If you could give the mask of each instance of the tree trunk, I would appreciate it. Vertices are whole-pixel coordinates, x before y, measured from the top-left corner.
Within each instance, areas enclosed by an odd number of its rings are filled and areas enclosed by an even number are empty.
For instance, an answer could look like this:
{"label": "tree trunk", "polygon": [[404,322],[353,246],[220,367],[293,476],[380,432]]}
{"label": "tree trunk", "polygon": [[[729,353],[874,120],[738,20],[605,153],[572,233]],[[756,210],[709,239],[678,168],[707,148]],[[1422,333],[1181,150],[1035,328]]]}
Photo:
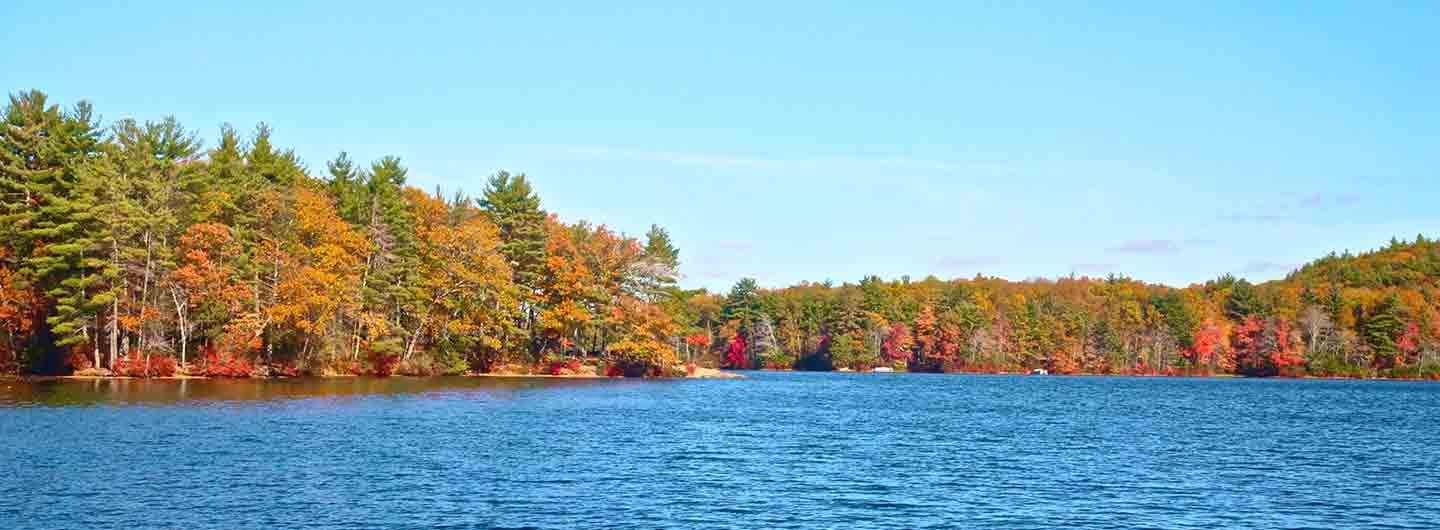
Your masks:
{"label": "tree trunk", "polygon": [[181,300],[178,292],[172,283],[171,290],[172,299],[174,302],[180,339],[179,348],[180,358],[180,365],[183,367],[186,363],[187,358],[188,336],[188,328],[187,309]]}

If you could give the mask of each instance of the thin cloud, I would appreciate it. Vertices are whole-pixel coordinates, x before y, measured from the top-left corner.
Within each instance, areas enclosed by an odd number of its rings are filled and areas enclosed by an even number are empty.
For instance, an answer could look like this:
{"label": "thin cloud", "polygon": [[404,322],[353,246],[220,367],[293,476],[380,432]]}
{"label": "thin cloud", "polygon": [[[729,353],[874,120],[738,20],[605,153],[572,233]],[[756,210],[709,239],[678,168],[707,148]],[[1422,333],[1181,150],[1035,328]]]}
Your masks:
{"label": "thin cloud", "polygon": [[1221,220],[1240,222],[1278,222],[1292,220],[1293,216],[1285,214],[1267,213],[1238,213],[1221,216]]}
{"label": "thin cloud", "polygon": [[1111,248],[1107,251],[1119,253],[1152,254],[1169,253],[1178,251],[1180,247],[1176,242],[1171,240],[1146,239],[1144,240],[1133,240],[1124,242],[1117,246]]}
{"label": "thin cloud", "polygon": [[1279,206],[1264,208],[1257,207],[1255,211],[1235,213],[1221,216],[1222,220],[1226,221],[1248,223],[1265,223],[1294,221],[1307,210],[1313,210],[1352,204],[1362,200],[1361,195],[1350,193],[1311,192],[1300,196],[1292,201],[1285,199],[1273,202]]}
{"label": "thin cloud", "polygon": [[584,157],[667,163],[681,165],[691,165],[715,168],[780,169],[795,169],[800,166],[808,165],[806,161],[737,156],[722,154],[691,153],[648,150],[603,146],[566,145],[568,146],[551,146],[565,154]]}
{"label": "thin cloud", "polygon": [[944,256],[935,260],[935,264],[940,268],[945,269],[971,269],[979,267],[997,264],[999,261],[999,257],[989,256]]}
{"label": "thin cloud", "polygon": [[1298,205],[1303,208],[1318,208],[1330,206],[1339,206],[1349,204],[1356,202],[1360,199],[1359,195],[1353,194],[1331,194],[1319,192],[1315,192],[1302,197]]}
{"label": "thin cloud", "polygon": [[1071,271],[1075,273],[1086,274],[1094,274],[1117,271],[1121,265],[1114,263],[1077,263],[1070,266]]}
{"label": "thin cloud", "polygon": [[1019,174],[1028,171],[1012,164],[989,162],[959,162],[902,157],[830,157],[808,158],[770,158],[718,153],[666,151],[599,145],[536,145],[531,147],[547,150],[565,156],[706,167],[714,169],[758,169],[795,171],[799,170],[850,169],[861,167],[876,169],[942,172],[970,172],[999,175]]}

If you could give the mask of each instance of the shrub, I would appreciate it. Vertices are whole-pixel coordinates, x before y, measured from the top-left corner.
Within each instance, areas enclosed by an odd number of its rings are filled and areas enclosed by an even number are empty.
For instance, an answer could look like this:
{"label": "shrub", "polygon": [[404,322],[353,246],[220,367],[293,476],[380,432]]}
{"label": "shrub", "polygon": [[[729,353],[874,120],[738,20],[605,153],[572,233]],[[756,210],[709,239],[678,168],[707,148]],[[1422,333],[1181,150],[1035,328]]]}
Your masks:
{"label": "shrub", "polygon": [[203,354],[204,365],[199,374],[209,377],[219,377],[242,378],[251,377],[255,368],[249,360],[232,352],[222,352],[211,346],[205,349]]}
{"label": "shrub", "polygon": [[365,370],[364,364],[361,362],[353,360],[342,360],[337,362],[336,366],[336,370],[338,373],[357,376],[364,374]]}
{"label": "shrub", "polygon": [[569,358],[551,357],[546,359],[546,364],[543,368],[542,372],[553,376],[578,374],[582,367],[582,361],[578,358],[571,357]]}
{"label": "shrub", "polygon": [[400,360],[399,355],[374,352],[370,355],[371,368],[372,374],[379,377],[388,377],[394,374]]}
{"label": "shrub", "polygon": [[74,372],[80,372],[93,368],[93,363],[90,357],[80,352],[72,352],[68,357],[66,363]]}
{"label": "shrub", "polygon": [[277,362],[270,365],[270,373],[272,377],[297,377],[303,374],[303,370],[293,362]]}
{"label": "shrub", "polygon": [[117,359],[115,363],[114,374],[129,377],[169,377],[174,375],[177,367],[174,358],[163,355],[145,355],[138,352],[132,352],[128,355]]}

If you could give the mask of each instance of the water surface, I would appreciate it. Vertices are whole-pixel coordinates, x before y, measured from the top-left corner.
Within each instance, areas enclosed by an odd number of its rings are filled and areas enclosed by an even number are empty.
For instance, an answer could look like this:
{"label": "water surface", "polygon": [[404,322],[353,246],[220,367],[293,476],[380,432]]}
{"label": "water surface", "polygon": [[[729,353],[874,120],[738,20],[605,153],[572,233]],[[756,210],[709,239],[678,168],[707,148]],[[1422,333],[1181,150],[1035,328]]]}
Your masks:
{"label": "water surface", "polygon": [[1174,528],[1261,527],[1440,528],[1440,385],[1402,382],[787,373],[758,373],[745,380],[659,381],[614,380],[368,379],[264,381],[0,381],[0,528],[735,528]]}

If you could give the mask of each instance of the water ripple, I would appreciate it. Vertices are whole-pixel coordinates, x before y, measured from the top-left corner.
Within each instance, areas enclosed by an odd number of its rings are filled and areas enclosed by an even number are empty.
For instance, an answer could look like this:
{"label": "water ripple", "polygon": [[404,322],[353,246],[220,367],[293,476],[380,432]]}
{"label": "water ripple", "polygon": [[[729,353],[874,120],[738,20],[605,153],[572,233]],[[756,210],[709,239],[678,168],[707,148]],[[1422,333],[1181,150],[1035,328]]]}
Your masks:
{"label": "water ripple", "polygon": [[1317,528],[1440,528],[1440,386],[1401,382],[1028,377],[766,373],[739,381],[552,381],[440,379],[155,382],[149,381],[6,383],[0,392],[0,529],[96,528],[457,528]]}

